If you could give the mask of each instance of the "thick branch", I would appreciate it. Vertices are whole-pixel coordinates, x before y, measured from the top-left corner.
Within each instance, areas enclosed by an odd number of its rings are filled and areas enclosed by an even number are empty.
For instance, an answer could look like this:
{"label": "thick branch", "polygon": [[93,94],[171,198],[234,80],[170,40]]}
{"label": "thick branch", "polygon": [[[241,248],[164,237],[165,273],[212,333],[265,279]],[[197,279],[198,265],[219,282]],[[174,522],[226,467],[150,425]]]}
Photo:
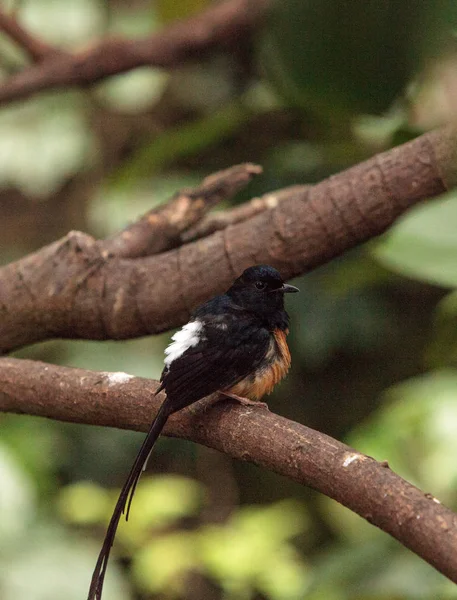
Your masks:
{"label": "thick branch", "polygon": [[101,242],[102,251],[117,257],[132,258],[157,254],[180,244],[182,234],[191,227],[199,222],[210,209],[223,200],[229,199],[250,181],[254,175],[260,174],[262,170],[259,166],[248,163],[238,165],[213,174],[204,179],[201,185],[193,189],[182,189],[167,203],[146,213],[143,217],[120,232]]}
{"label": "thick branch", "polygon": [[[391,471],[388,467],[325,435],[260,408],[249,408],[227,401],[212,403],[204,401],[172,417],[166,429],[166,434],[189,439],[266,468],[319,491],[336,500],[397,539],[457,584],[457,516],[428,494],[422,492]],[[103,373],[54,366],[32,361],[3,358],[0,362],[0,411],[29,414],[67,421],[147,431],[161,399],[153,396],[158,382],[133,377],[122,373]]]}
{"label": "thick branch", "polygon": [[[421,201],[438,195],[456,183],[456,136],[451,128],[427,134],[353,167],[314,186],[298,186],[275,193],[282,199],[277,206],[221,231],[163,254],[132,260],[107,257],[98,243],[87,235],[75,232],[34,254],[0,269],[0,354],[25,344],[53,337],[100,339],[120,339],[161,332],[184,322],[193,308],[209,297],[224,290],[243,269],[255,263],[268,263],[278,268],[286,278],[298,275],[385,231],[407,209]],[[270,203],[275,194],[269,193]]]}
{"label": "thick branch", "polygon": [[19,74],[7,80],[0,88],[0,104],[19,99],[42,90],[65,86],[83,86],[91,84],[109,76],[125,72],[141,66],[172,67],[193,59],[199,59],[206,53],[216,46],[221,47],[235,45],[257,26],[264,15],[270,0],[227,0],[216,4],[201,14],[173,24],[164,30],[148,38],[140,40],[106,39],[97,46],[76,54],[49,55],[48,59],[40,64],[26,69]]}

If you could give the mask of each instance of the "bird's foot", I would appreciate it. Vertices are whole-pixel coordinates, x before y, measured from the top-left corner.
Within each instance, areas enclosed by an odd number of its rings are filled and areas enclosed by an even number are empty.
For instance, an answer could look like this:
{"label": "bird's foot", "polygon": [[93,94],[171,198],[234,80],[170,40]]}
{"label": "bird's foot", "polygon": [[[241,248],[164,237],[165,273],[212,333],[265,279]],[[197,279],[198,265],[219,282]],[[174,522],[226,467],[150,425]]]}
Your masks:
{"label": "bird's foot", "polygon": [[224,397],[230,398],[238,402],[244,406],[247,406],[265,409],[269,410],[268,406],[266,403],[254,400],[244,397],[238,395],[227,391],[222,391],[224,392],[220,392]]}

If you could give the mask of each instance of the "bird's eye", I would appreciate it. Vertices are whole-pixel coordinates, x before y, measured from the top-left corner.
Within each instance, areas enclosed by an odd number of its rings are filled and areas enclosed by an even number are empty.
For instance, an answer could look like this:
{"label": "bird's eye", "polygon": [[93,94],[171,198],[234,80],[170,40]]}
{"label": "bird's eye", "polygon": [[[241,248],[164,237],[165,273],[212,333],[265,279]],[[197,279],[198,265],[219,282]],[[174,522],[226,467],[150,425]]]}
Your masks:
{"label": "bird's eye", "polygon": [[256,283],[255,281],[255,286],[258,290],[262,290],[266,288],[266,282],[261,281],[257,281]]}

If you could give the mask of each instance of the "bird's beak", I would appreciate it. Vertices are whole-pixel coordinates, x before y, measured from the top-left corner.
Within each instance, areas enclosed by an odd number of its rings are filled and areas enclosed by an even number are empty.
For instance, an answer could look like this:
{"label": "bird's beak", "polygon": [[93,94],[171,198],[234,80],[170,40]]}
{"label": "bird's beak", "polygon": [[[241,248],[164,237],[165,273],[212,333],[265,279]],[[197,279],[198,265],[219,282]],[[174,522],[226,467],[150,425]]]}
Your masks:
{"label": "bird's beak", "polygon": [[299,289],[297,287],[287,284],[283,284],[282,287],[277,290],[283,293],[294,293],[299,292]]}

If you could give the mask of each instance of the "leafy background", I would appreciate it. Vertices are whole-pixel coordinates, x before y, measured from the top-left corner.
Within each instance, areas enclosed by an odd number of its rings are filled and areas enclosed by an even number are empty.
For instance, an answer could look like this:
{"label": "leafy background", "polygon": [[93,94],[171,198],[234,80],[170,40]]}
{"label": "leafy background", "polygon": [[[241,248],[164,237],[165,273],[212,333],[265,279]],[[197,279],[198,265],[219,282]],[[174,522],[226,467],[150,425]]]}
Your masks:
{"label": "leafy background", "polygon": [[[144,68],[110,79],[88,90],[50,92],[0,108],[0,262],[5,263],[78,228],[100,237],[113,232],[186,185],[193,185],[209,172],[245,160],[261,163],[265,170],[235,202],[296,182],[313,182],[455,117],[456,63],[454,40],[457,5],[450,0],[421,3],[366,0],[281,0],[263,29],[232,54],[217,52],[201,62],[170,71]],[[290,376],[271,397],[270,409],[330,434],[389,464],[400,474],[457,510],[457,291],[457,198],[452,194],[411,211],[389,233],[296,281],[302,292],[289,301],[293,366]],[[164,439],[157,446],[149,473],[139,485],[130,523],[121,525],[105,593],[109,599],[334,600],[385,600],[457,598],[456,588],[409,551],[338,504],[280,477],[190,443]],[[0,593],[2,600],[84,599],[111,507],[142,438],[135,433],[51,422],[22,416],[0,416]],[[206,0],[139,0],[131,4],[114,0],[4,0],[5,8],[15,8],[22,23],[39,37],[66,48],[82,48],[109,33],[144,37],[175,19],[203,10]],[[45,342],[15,354],[92,369],[121,370],[147,377],[159,376],[167,336],[122,342]],[[22,69],[27,59],[5,36],[0,37],[0,75],[2,79]]]}

